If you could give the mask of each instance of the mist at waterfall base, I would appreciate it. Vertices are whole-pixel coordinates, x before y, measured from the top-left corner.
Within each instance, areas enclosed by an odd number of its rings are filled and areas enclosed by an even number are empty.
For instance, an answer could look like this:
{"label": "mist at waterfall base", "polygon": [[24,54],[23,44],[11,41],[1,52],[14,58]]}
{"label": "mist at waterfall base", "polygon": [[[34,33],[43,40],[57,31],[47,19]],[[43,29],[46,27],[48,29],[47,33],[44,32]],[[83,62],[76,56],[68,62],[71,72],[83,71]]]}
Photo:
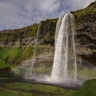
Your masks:
{"label": "mist at waterfall base", "polygon": [[36,54],[36,48],[38,45],[38,37],[40,33],[39,32],[41,24],[41,22],[38,28],[36,39],[35,45],[34,56],[33,60],[30,61],[32,61],[31,64],[32,64],[31,67],[31,71],[26,73],[26,77],[24,78],[29,79],[33,79],[40,82],[44,82],[57,83],[66,83],[67,81],[67,84],[73,83],[77,83],[82,84],[82,81],[78,80],[77,75],[77,63],[75,43],[76,39],[75,41],[75,34],[76,34],[75,30],[74,17],[71,13],[68,13],[63,16],[59,18],[56,26],[55,39],[55,50],[54,59],[51,75],[49,76],[45,74],[46,75],[37,75],[32,73],[35,62]]}

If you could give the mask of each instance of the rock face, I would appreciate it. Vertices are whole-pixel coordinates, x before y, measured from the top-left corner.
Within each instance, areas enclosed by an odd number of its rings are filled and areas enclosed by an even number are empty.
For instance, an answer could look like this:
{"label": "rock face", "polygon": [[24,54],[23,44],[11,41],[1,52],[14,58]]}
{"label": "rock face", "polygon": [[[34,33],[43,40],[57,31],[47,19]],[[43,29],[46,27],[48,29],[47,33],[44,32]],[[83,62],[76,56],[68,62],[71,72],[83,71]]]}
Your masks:
{"label": "rock face", "polygon": [[11,41],[7,42],[9,41],[1,42],[0,41],[0,46],[3,47],[7,47],[8,48],[13,46],[16,47],[21,47],[34,45],[35,37],[26,37],[22,39],[19,39],[19,38],[15,41]]}
{"label": "rock face", "polygon": [[77,54],[83,58],[85,60],[91,63],[96,65],[96,1],[92,3],[86,8],[81,10],[79,10],[75,12],[72,13],[75,15],[76,21],[77,39]]}
{"label": "rock face", "polygon": [[[96,22],[92,22],[88,21],[90,22],[85,22],[79,25],[81,26],[77,28],[77,51],[78,55],[83,56],[81,57],[87,60],[90,60],[92,64],[93,62],[95,65],[96,61]],[[95,16],[94,18],[96,18]]]}
{"label": "rock face", "polygon": [[[77,34],[76,35],[77,38],[76,39],[77,55],[81,57],[86,61],[87,61],[95,65],[96,65],[96,1],[92,3],[88,6],[88,7],[81,10],[78,10],[70,13],[74,14],[75,17],[76,27]],[[33,46],[36,38],[35,39],[37,30],[38,27],[38,24],[34,24],[34,25],[27,27],[15,30],[8,30],[0,31],[0,46],[5,47],[11,47],[13,46],[18,47],[31,46],[29,45]],[[40,45],[44,45],[49,46],[49,45],[53,47],[54,45],[55,30],[57,21],[57,19],[48,19],[44,21],[41,21],[41,26],[39,36],[39,41],[38,41]]]}
{"label": "rock face", "polygon": [[48,19],[45,21],[41,21],[41,25],[40,29],[39,38],[38,37],[40,45],[49,45],[54,46],[54,41],[55,31],[57,20],[58,19]]}

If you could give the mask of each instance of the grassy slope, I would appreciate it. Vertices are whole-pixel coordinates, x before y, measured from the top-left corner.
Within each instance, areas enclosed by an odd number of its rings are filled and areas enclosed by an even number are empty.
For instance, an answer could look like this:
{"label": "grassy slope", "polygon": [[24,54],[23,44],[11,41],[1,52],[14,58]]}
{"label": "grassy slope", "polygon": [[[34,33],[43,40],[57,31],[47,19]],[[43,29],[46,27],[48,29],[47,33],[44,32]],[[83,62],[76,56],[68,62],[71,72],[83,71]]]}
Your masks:
{"label": "grassy slope", "polygon": [[31,56],[33,53],[33,47],[29,47],[21,48],[16,47],[8,48],[4,48],[0,47],[0,68],[8,67],[12,65],[13,64],[17,64],[17,66],[20,62],[21,61],[24,59],[28,59],[30,56],[31,58]]}
{"label": "grassy slope", "polygon": [[[62,88],[52,86],[46,85],[34,84],[20,83],[10,83],[12,84],[7,84],[3,85],[3,87],[4,88],[0,89],[1,93],[0,91],[0,96],[3,96],[4,93],[6,96],[8,95],[9,96],[8,94],[10,94],[10,96],[19,96],[25,94],[27,94],[24,96],[30,96],[31,93],[31,96],[72,96],[72,93],[73,95],[76,91],[77,93],[77,90],[66,90]],[[8,93],[5,93],[6,92]]]}
{"label": "grassy slope", "polygon": [[[82,16],[86,15],[91,14],[89,15],[96,13],[96,6],[95,8],[96,4],[94,3],[92,3],[92,4],[85,8],[74,12],[74,16],[75,14],[78,19],[81,18],[81,15],[84,15]],[[92,5],[92,6],[91,7],[91,5]]]}
{"label": "grassy slope", "polygon": [[[0,76],[2,76],[7,75],[9,71],[20,64],[21,62],[26,60],[32,58],[34,51],[34,47],[32,46],[27,46],[23,48],[14,47],[8,48],[4,48],[0,47]],[[37,56],[42,50],[43,52],[46,46],[40,46],[36,48],[38,49],[37,50],[38,53]]]}
{"label": "grassy slope", "polygon": [[96,79],[92,80],[90,80],[86,81],[79,91],[74,94],[73,96],[96,96]]}
{"label": "grassy slope", "polygon": [[[76,21],[76,26],[79,27],[79,25],[83,23],[84,22],[93,22],[94,23],[96,18],[92,18],[96,16],[96,1],[92,3],[87,7],[83,9],[71,12],[74,14]],[[90,17],[91,17],[91,18],[90,19]],[[89,18],[89,19],[88,20],[88,18]]]}

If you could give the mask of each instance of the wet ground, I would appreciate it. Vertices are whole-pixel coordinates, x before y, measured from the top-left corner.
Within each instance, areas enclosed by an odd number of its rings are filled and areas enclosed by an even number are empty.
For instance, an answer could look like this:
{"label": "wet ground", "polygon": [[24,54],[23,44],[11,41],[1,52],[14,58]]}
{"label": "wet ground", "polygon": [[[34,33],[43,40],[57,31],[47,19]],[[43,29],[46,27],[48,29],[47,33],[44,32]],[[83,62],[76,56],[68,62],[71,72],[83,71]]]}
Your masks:
{"label": "wet ground", "polygon": [[4,79],[0,79],[0,85],[4,84],[5,83],[24,83],[37,84],[48,85],[60,87],[66,89],[72,89],[76,90],[80,89],[80,88],[82,85],[83,84],[81,80],[81,82],[79,81],[65,82],[50,82],[41,80],[40,82],[40,80],[30,79],[16,78],[4,78],[6,79],[2,78]]}

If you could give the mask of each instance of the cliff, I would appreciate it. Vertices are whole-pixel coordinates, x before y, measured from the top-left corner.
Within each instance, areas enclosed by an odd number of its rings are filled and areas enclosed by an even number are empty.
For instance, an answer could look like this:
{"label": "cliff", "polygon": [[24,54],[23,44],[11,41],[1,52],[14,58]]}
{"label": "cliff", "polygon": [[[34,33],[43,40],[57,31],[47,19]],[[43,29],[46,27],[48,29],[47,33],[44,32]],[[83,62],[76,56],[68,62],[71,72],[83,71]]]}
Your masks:
{"label": "cliff", "polygon": [[96,65],[96,1],[92,3],[88,6],[88,7],[81,10],[79,10],[71,13],[75,14],[74,15],[76,19],[75,21],[76,21],[77,38],[77,51],[78,55],[79,55],[85,60],[91,63]]}
{"label": "cliff", "polygon": [[31,26],[25,27],[20,29],[10,30],[6,30],[0,31],[0,46],[3,47],[7,47],[8,48],[13,46],[16,47],[29,46],[34,44],[34,41],[36,34],[38,26],[38,24],[34,24]]}
{"label": "cliff", "polygon": [[[35,42],[36,36],[37,31],[38,27],[39,24],[33,24],[33,25],[19,29],[13,30],[6,30],[0,31],[0,69],[5,67],[1,67],[1,66],[4,62],[5,66],[7,63],[7,68],[11,64],[18,64],[23,60],[27,60],[25,59],[31,58],[31,57],[33,53],[33,47]],[[92,64],[96,65],[96,1],[92,3],[87,7],[83,9],[75,11],[70,12],[75,15],[76,30],[77,34],[76,35],[76,40],[77,56],[81,57],[84,60]],[[40,45],[39,50],[41,53],[52,52],[53,55],[54,46],[55,28],[56,28],[57,18],[55,19],[48,19],[44,21],[41,21],[41,25],[40,29],[39,36],[38,44]],[[14,51],[16,53],[13,57],[9,54],[13,52],[14,55]],[[21,56],[20,56],[19,52],[20,53],[21,51]],[[9,50],[11,52],[6,52]],[[30,54],[27,53],[30,52]],[[27,55],[24,55],[25,54]],[[11,59],[13,60],[10,60]]]}

